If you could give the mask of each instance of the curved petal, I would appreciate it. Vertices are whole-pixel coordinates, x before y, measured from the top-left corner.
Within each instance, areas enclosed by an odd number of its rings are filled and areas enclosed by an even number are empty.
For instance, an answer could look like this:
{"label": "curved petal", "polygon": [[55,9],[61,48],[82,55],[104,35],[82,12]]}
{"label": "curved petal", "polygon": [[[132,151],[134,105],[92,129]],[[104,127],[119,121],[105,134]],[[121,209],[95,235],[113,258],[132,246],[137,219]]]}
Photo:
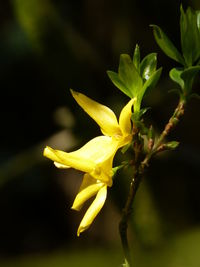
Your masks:
{"label": "curved petal", "polygon": [[95,168],[95,163],[92,161],[83,157],[82,158],[75,154],[75,155],[71,153],[67,153],[59,150],[55,150],[47,146],[44,150],[43,155],[48,158],[56,162],[57,166],[59,165],[57,164],[66,165],[67,167],[71,167],[84,172],[92,172]]}
{"label": "curved petal", "polygon": [[96,194],[104,184],[100,182],[98,182],[88,174],[85,174],[81,185],[78,193],[71,208],[78,211],[80,210],[85,202]]}
{"label": "curved petal", "polygon": [[111,184],[110,180],[112,176],[111,172],[112,166],[112,161],[115,154],[118,148],[118,141],[110,137],[106,136],[100,136],[91,140],[78,150],[71,152],[67,153],[59,150],[55,150],[47,146],[44,150],[44,155],[54,161],[54,164],[59,168],[68,168],[72,167],[73,168],[84,172],[89,173],[95,178],[105,182]]}
{"label": "curved petal", "polygon": [[82,147],[79,149],[73,152],[67,153],[71,156],[79,158],[79,160],[86,159],[93,161],[95,163],[100,163],[104,161],[115,153],[118,145],[118,142],[110,137],[106,136],[100,136],[96,137],[91,140]]}
{"label": "curved petal", "polygon": [[120,134],[120,131],[117,119],[113,111],[109,108],[108,107],[97,102],[78,92],[71,90],[71,92],[73,96],[76,101],[84,110],[91,118],[93,118],[100,127],[102,131],[105,135],[111,136],[115,134]]}
{"label": "curved petal", "polygon": [[130,100],[122,110],[119,118],[119,125],[121,130],[124,136],[125,135],[129,135],[131,132],[131,119],[132,111],[132,107],[135,101],[135,98],[134,98]]}
{"label": "curved petal", "polygon": [[105,185],[99,190],[96,197],[86,212],[80,224],[78,229],[77,234],[79,236],[81,232],[82,232],[89,228],[89,227],[92,223],[102,208],[105,202],[107,194],[107,186]]}

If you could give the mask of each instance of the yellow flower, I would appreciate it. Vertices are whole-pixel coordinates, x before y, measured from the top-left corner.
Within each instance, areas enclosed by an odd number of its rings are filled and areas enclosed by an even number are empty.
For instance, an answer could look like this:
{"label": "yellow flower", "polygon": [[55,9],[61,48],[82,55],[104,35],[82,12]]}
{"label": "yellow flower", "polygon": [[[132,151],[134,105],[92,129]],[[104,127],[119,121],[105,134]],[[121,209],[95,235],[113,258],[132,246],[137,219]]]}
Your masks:
{"label": "yellow flower", "polygon": [[117,150],[118,146],[118,142],[110,137],[106,136],[100,136],[91,140],[87,143],[81,148],[75,151],[68,153],[59,150],[55,150],[47,146],[44,150],[44,155],[54,161],[55,166],[59,168],[73,168],[89,174],[94,178],[103,182],[111,186],[112,184],[112,160]]}
{"label": "yellow flower", "polygon": [[73,204],[72,209],[79,210],[88,199],[96,195],[94,200],[86,212],[79,226],[77,233],[78,236],[89,227],[105,203],[107,192],[107,186],[112,186],[112,178],[113,174],[112,167],[113,159],[117,150],[121,147],[131,142],[132,138],[131,129],[131,122],[132,106],[134,102],[132,98],[122,110],[119,119],[119,124],[113,111],[104,105],[100,104],[84,95],[83,94],[72,91],[73,96],[77,102],[97,123],[100,126],[103,136],[99,136],[91,140],[78,150],[68,153],[47,147],[44,150],[44,155],[54,161],[54,164],[59,168],[68,168],[72,167],[85,173],[81,186]]}
{"label": "yellow flower", "polygon": [[68,153],[47,147],[44,150],[44,155],[54,161],[54,164],[59,168],[67,168],[71,167],[79,170],[85,173],[82,184],[76,197],[73,204],[72,209],[80,210],[85,201],[86,201],[93,196],[96,195],[96,197],[87,211],[82,220],[78,229],[77,234],[78,235],[89,227],[103,206],[106,198],[107,190],[107,186],[112,186],[112,166],[113,158],[115,154],[118,147],[118,143],[110,137],[106,136],[100,136],[93,139],[86,144],[81,148],[73,152]]}

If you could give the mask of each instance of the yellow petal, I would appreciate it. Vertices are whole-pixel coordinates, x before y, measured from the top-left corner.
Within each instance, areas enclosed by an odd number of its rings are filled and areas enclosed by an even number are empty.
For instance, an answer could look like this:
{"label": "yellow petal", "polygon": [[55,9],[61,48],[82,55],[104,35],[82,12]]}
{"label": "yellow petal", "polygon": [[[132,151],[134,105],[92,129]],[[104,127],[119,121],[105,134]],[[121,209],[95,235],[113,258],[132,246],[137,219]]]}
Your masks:
{"label": "yellow petal", "polygon": [[85,231],[92,223],[102,208],[105,202],[107,194],[107,186],[103,186],[98,192],[96,197],[86,212],[80,224],[78,229],[77,234],[79,236],[81,232]]}
{"label": "yellow petal", "polygon": [[81,185],[78,193],[75,199],[73,204],[72,209],[79,211],[82,207],[85,202],[96,194],[99,190],[104,184],[102,182],[98,182],[88,174],[85,174]]}
{"label": "yellow petal", "polygon": [[95,178],[99,180],[103,181],[111,185],[112,182],[110,180],[112,176],[111,170],[112,168],[112,160],[115,154],[118,147],[118,142],[114,139],[110,137],[106,136],[100,136],[91,140],[79,149],[73,152],[67,153],[59,150],[55,150],[47,146],[44,151],[44,155],[54,161],[55,167],[63,168],[67,168],[71,167],[84,172],[89,173]]}
{"label": "yellow petal", "polygon": [[91,172],[95,169],[95,165],[94,162],[89,159],[79,157],[79,155],[64,152],[59,150],[55,150],[49,147],[46,147],[43,152],[44,156],[52,160],[57,164],[66,165],[66,167],[71,167],[79,170],[85,172]]}
{"label": "yellow petal", "polygon": [[112,169],[113,159],[115,154],[114,154],[109,158],[107,159],[103,162],[97,165],[95,169],[92,173],[90,173],[92,176],[98,180],[102,181],[104,183],[108,186],[111,187],[113,182],[112,179],[113,173]]}
{"label": "yellow petal", "polygon": [[97,102],[78,92],[71,90],[71,92],[74,98],[77,102],[91,118],[93,118],[100,127],[103,133],[103,134],[107,135],[112,136],[115,134],[120,134],[120,131],[117,119],[113,111],[109,108],[108,107]]}
{"label": "yellow petal", "polygon": [[117,148],[118,142],[110,137],[108,136],[99,136],[97,137],[96,137],[91,140],[78,150],[68,153],[71,156],[79,158],[79,160],[86,159],[93,161],[95,163],[100,163],[104,161],[112,155],[114,154]]}
{"label": "yellow petal", "polygon": [[132,107],[135,101],[135,98],[134,98],[130,100],[122,110],[119,118],[119,125],[121,130],[123,134],[123,135],[127,135],[131,133],[131,119],[132,111]]}

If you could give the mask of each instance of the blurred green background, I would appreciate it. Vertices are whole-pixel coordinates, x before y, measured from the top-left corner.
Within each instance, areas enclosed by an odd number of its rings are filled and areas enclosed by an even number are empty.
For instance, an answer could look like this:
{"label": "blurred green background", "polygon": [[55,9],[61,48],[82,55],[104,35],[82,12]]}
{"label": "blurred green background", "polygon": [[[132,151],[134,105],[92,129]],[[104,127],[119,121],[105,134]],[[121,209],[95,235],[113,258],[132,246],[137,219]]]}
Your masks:
{"label": "blurred green background", "polygon": [[[109,106],[118,114],[127,99],[111,84],[105,70],[117,70],[120,53],[132,53],[137,42],[140,46],[142,55],[157,51],[159,66],[164,66],[162,77],[156,89],[146,96],[144,105],[152,107],[145,119],[152,122],[156,129],[161,130],[175,107],[177,99],[175,95],[167,93],[176,86],[168,78],[168,73],[175,63],[166,57],[156,45],[149,24],[158,24],[173,40],[179,48],[179,13],[180,1],[168,0],[164,1],[153,0],[149,1],[129,0],[119,1],[87,0],[83,1],[57,0],[9,0],[0,2],[0,67],[1,109],[0,190],[0,266],[73,266],[120,266],[123,257],[118,234],[118,225],[121,210],[124,204],[128,182],[129,173],[117,177],[112,188],[109,192],[106,205],[89,230],[77,239],[76,230],[85,211],[78,213],[69,209],[81,182],[81,174],[72,170],[64,171],[56,169],[51,162],[41,156],[45,145],[69,151],[78,147],[100,133],[98,127],[78,106],[70,95],[69,87],[82,92],[94,99]],[[184,118],[169,138],[182,142],[176,151],[164,154],[154,159],[138,192],[135,202],[129,230],[131,245],[135,266],[193,267],[200,266],[200,199],[199,195],[200,181],[200,124],[199,117],[200,109],[199,100],[192,99],[188,107]],[[196,9],[200,9],[199,0],[182,1],[185,8],[189,5]],[[199,93],[199,80],[197,80],[194,90]]]}

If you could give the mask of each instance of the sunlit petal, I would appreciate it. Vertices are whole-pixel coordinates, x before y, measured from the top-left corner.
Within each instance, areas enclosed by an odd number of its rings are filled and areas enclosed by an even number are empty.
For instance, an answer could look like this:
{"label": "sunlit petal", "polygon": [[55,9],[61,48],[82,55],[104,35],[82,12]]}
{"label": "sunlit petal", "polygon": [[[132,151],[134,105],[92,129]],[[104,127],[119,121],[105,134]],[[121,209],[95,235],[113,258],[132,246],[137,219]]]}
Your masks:
{"label": "sunlit petal", "polygon": [[96,179],[95,179],[90,175],[87,173],[85,174],[84,174],[82,182],[79,189],[79,192],[83,190],[87,187],[97,182]]}
{"label": "sunlit petal", "polygon": [[98,192],[96,197],[86,212],[82,220],[78,229],[77,234],[79,236],[81,232],[85,231],[92,223],[95,218],[98,214],[102,208],[105,202],[107,194],[107,186],[103,186]]}
{"label": "sunlit petal", "polygon": [[116,140],[112,139],[111,137],[105,136],[101,136],[94,138],[84,145],[84,146],[77,150],[73,152],[67,153],[74,157],[80,158],[78,160],[87,159],[91,160],[96,163],[102,162],[108,158],[115,153],[118,144]]}
{"label": "sunlit petal", "polygon": [[120,134],[120,131],[117,119],[113,111],[109,108],[108,107],[97,102],[78,92],[71,90],[73,96],[77,102],[91,118],[93,118],[100,127],[103,133],[103,134],[111,136],[117,133]]}
{"label": "sunlit petal", "polygon": [[73,204],[72,209],[79,211],[82,207],[85,202],[92,197],[97,194],[97,193],[104,184],[100,182],[98,182],[88,174],[85,174],[83,180],[83,181],[80,188],[78,193],[75,199]]}
{"label": "sunlit petal", "polygon": [[59,168],[69,168],[71,167],[87,173],[91,173],[91,175],[95,178],[105,182],[110,186],[111,182],[112,172],[111,174],[112,166],[112,161],[118,147],[118,142],[114,139],[110,137],[106,136],[100,136],[91,140],[78,150],[68,153],[59,150],[55,150],[47,146],[44,151],[44,155],[54,161],[55,166]]}
{"label": "sunlit petal", "polygon": [[130,100],[126,106],[122,109],[119,119],[119,125],[121,130],[123,134],[123,135],[127,135],[130,134],[131,130],[131,119],[132,111],[132,107],[135,101],[135,98],[134,98]]}
{"label": "sunlit petal", "polygon": [[77,155],[78,154],[67,153],[59,150],[55,150],[49,147],[46,147],[43,153],[45,157],[49,158],[58,164],[65,165],[68,167],[70,166],[71,167],[78,170],[85,172],[92,172],[95,167],[95,163],[91,160],[87,158],[82,157],[82,158]]}

